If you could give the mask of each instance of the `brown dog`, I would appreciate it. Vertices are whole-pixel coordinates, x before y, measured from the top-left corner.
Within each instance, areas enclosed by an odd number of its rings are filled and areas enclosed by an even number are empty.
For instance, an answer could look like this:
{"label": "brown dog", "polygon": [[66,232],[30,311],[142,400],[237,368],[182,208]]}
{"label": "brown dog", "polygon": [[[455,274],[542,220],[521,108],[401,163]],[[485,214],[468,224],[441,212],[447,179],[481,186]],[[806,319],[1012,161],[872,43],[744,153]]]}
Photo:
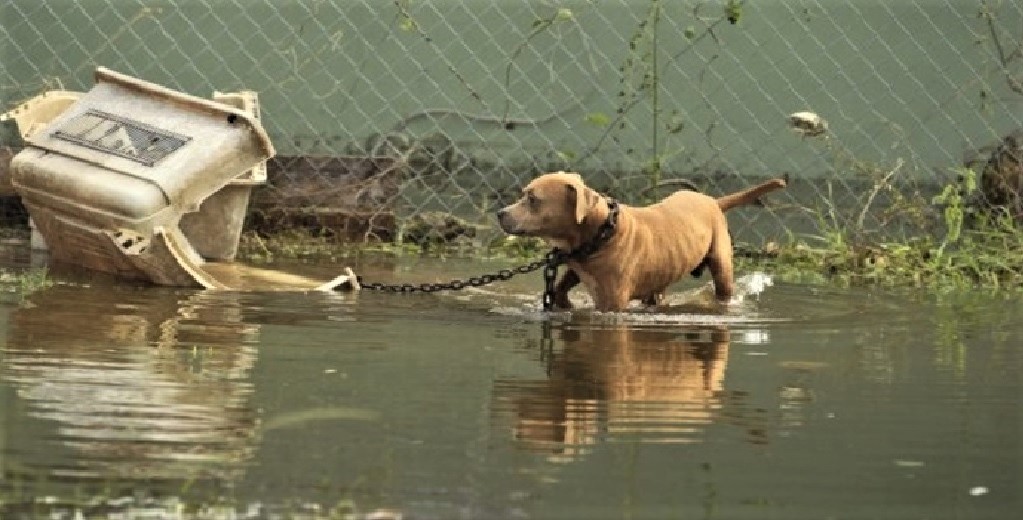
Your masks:
{"label": "brown dog", "polygon": [[[586,286],[598,311],[619,311],[625,309],[631,300],[638,299],[649,304],[659,303],[668,287],[690,272],[698,276],[704,266],[709,267],[714,280],[717,300],[727,302],[732,297],[734,289],[731,240],[723,211],[754,202],[762,195],[787,186],[784,179],[773,179],[757,186],[716,199],[693,191],[678,191],[658,203],[644,207],[619,206],[613,234],[589,256],[571,255],[568,261],[569,270],[555,287],[555,302],[558,307],[571,308],[567,292],[580,281]],[[594,240],[611,213],[609,201],[583,183],[581,176],[575,173],[555,172],[540,176],[525,186],[522,199],[497,212],[502,230],[510,234],[543,238],[552,246],[571,253]]]}

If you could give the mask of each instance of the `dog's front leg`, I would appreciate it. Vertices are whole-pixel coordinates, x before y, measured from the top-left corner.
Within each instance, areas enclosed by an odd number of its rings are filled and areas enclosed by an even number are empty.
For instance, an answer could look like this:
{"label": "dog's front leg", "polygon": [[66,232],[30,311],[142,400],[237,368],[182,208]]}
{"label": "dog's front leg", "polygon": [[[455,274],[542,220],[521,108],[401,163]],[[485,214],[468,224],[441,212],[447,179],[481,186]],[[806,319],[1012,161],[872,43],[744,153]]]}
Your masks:
{"label": "dog's front leg", "polygon": [[622,286],[618,284],[606,284],[596,288],[594,296],[596,310],[603,312],[613,312],[625,310],[628,306],[631,296],[631,288]]}
{"label": "dog's front leg", "polygon": [[570,309],[573,307],[568,297],[569,291],[580,283],[580,276],[572,269],[568,269],[557,283],[554,289],[554,304],[556,308],[563,309]]}

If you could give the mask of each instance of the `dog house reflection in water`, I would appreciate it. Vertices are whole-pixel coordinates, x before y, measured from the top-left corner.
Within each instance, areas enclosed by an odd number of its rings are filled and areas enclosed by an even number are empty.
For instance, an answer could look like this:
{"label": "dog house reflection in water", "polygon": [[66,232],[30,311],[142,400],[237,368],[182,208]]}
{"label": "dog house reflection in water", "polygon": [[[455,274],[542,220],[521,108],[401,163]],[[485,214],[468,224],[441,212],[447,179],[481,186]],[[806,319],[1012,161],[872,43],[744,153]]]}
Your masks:
{"label": "dog house reflection in water", "polygon": [[564,348],[548,354],[548,380],[536,381],[501,380],[497,383],[495,411],[511,421],[512,434],[528,449],[548,453],[557,461],[570,461],[589,452],[589,447],[599,442],[632,439],[652,443],[700,443],[705,428],[718,419],[723,397],[725,372],[731,335],[725,326],[711,326],[672,330],[619,325],[606,328],[565,329],[561,332],[559,344]]}
{"label": "dog house reflection in water", "polygon": [[128,479],[184,480],[198,478],[232,481],[241,476],[243,464],[251,458],[257,446],[256,413],[249,402],[254,389],[249,376],[255,361],[258,327],[241,322],[241,311],[230,293],[195,292],[183,297],[167,292],[89,291],[89,312],[81,312],[81,288],[57,286],[31,295],[31,305],[21,306],[11,314],[3,355],[0,359],[0,378],[10,383],[29,416],[44,421],[34,425],[18,421],[8,427],[8,451],[26,457],[12,466],[30,468],[33,477],[106,481]]}

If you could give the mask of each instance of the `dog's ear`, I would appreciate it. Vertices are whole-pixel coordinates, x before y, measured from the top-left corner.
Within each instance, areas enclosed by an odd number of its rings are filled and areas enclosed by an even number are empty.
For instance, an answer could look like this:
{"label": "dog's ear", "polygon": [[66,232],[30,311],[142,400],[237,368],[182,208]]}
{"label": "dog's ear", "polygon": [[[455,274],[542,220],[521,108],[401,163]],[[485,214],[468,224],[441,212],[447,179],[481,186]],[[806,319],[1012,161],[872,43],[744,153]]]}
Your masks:
{"label": "dog's ear", "polygon": [[568,200],[570,205],[574,205],[575,211],[575,217],[577,224],[581,224],[589,212],[599,201],[599,195],[593,190],[584,185],[580,175],[575,174],[567,185],[568,191]]}

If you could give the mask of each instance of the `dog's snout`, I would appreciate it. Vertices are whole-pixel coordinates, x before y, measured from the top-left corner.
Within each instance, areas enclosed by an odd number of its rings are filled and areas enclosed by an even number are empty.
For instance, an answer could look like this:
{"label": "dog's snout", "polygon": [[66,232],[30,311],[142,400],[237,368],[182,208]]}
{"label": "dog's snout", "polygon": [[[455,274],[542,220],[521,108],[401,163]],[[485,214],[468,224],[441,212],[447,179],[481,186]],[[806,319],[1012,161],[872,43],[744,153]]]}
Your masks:
{"label": "dog's snout", "polygon": [[500,226],[506,233],[515,234],[517,230],[513,222],[509,211],[507,207],[497,210],[496,216]]}

